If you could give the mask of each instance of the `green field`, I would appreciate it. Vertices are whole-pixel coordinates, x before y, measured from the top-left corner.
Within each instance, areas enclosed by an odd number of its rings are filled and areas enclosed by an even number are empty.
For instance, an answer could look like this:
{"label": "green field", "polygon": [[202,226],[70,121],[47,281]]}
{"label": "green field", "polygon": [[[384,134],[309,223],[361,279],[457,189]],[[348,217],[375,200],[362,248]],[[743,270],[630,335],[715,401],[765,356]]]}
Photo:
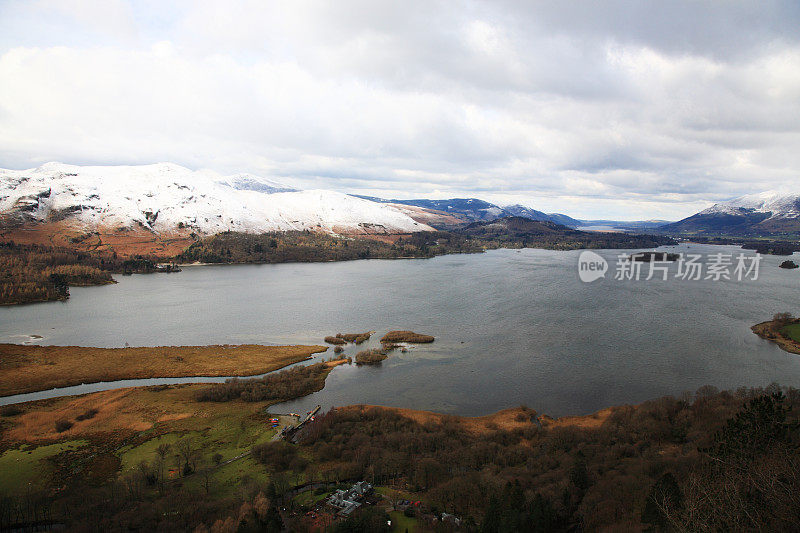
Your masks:
{"label": "green field", "polygon": [[391,511],[389,514],[392,525],[391,533],[406,533],[404,532],[413,533],[419,531],[418,519],[406,517],[402,511]]}
{"label": "green field", "polygon": [[175,446],[178,441],[185,439],[191,440],[193,446],[200,451],[197,461],[197,473],[184,480],[184,485],[191,488],[203,489],[205,477],[201,472],[207,468],[211,468],[210,489],[219,496],[236,496],[240,480],[247,475],[256,482],[268,482],[268,476],[263,466],[259,465],[250,457],[245,457],[226,465],[216,466],[213,461],[213,456],[218,453],[222,463],[251,450],[254,445],[267,442],[275,435],[276,430],[266,427],[262,419],[228,417],[215,419],[213,426],[192,431],[174,432],[156,436],[134,447],[123,447],[117,453],[121,460],[121,474],[131,471],[142,462],[154,465],[158,457],[156,451],[160,444],[167,444],[172,447],[165,460],[165,475],[169,470],[178,471],[181,460],[176,456]]}
{"label": "green field", "polygon": [[791,324],[784,327],[781,331],[782,334],[787,337],[796,342],[800,342],[800,323],[795,324]]}
{"label": "green field", "polygon": [[[183,439],[191,439],[195,447],[201,450],[201,463],[209,463],[214,454],[219,453],[222,457],[223,462],[250,450],[254,445],[269,441],[275,435],[276,430],[268,427],[262,418],[251,418],[217,417],[211,427],[201,427],[190,431],[169,433],[157,436],[135,447],[126,447],[119,450],[118,454],[121,459],[123,472],[136,467],[141,461],[152,462],[156,457],[156,450],[160,444],[165,443],[174,446],[177,441]],[[170,458],[174,458],[174,449],[167,458],[167,463],[171,464]]]}
{"label": "green field", "polygon": [[21,448],[8,450],[0,456],[0,494],[7,495],[18,494],[28,489],[39,489],[47,484],[53,469],[48,459],[64,452],[71,451],[86,445],[87,441],[79,440],[73,440],[50,445],[35,447],[26,446]]}
{"label": "green field", "polygon": [[[217,498],[226,498],[240,496],[242,489],[246,487],[245,481],[249,479],[263,486],[269,481],[269,476],[263,465],[258,464],[255,460],[248,456],[228,464],[214,469],[209,480],[209,492]],[[183,483],[186,488],[193,491],[204,491],[205,479],[200,467],[199,472],[185,479]]]}
{"label": "green field", "polygon": [[299,494],[293,498],[293,501],[296,505],[309,508],[314,506],[318,502],[326,498],[333,493],[333,490],[327,491],[321,494],[316,494],[314,490],[309,490]]}

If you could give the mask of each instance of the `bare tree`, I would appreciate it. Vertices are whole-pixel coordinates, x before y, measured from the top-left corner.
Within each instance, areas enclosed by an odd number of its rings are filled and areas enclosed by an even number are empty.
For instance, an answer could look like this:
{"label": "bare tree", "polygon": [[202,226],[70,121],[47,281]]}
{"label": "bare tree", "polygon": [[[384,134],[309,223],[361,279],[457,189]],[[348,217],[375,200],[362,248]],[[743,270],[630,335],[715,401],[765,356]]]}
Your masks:
{"label": "bare tree", "polygon": [[159,480],[161,489],[163,490],[164,478],[164,464],[167,456],[172,447],[167,443],[162,443],[157,447],[156,452],[159,459]]}
{"label": "bare tree", "polygon": [[196,461],[200,451],[195,447],[194,440],[188,436],[176,442],[175,446],[178,456],[182,461],[182,471],[184,475],[195,470]]}
{"label": "bare tree", "polygon": [[207,496],[210,492],[211,483],[212,477],[212,468],[207,467],[200,470],[202,485]]}

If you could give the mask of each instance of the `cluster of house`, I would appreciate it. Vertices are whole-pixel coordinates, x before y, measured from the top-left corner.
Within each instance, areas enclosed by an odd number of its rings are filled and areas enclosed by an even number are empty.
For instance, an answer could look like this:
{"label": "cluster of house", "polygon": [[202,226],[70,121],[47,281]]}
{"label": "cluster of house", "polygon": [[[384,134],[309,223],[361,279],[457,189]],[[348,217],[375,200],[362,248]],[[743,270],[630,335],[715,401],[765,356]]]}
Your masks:
{"label": "cluster of house", "polygon": [[328,498],[327,503],[338,510],[338,514],[345,516],[348,515],[361,505],[364,499],[373,489],[372,485],[365,481],[356,482],[349,490],[337,490]]}

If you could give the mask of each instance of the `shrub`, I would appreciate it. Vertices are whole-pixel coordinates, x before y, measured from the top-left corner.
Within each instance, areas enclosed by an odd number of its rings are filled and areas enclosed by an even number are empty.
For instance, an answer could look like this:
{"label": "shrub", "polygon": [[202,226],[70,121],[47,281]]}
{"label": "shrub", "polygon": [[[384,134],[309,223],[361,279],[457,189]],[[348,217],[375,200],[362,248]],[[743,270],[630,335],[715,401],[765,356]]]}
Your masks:
{"label": "shrub", "polygon": [[55,427],[56,431],[60,433],[68,430],[73,427],[73,422],[65,419],[60,419],[55,422]]}
{"label": "shrub", "polygon": [[24,412],[21,408],[16,405],[9,405],[4,407],[0,411],[0,416],[7,417],[12,417],[20,414]]}
{"label": "shrub", "polygon": [[76,419],[77,421],[81,421],[90,419],[95,417],[94,416],[99,412],[97,409],[92,408],[77,416]]}

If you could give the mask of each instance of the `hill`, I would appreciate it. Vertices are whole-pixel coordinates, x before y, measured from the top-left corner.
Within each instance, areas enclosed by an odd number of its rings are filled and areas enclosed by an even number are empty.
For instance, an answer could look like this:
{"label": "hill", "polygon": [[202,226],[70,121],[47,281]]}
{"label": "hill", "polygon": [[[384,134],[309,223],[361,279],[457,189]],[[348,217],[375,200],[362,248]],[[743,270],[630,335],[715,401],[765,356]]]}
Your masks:
{"label": "hill", "polygon": [[662,226],[658,230],[672,234],[705,235],[721,235],[755,237],[791,237],[800,234],[800,194],[783,194],[770,191],[763,193],[743,196],[726,202],[721,202],[680,221]]}

